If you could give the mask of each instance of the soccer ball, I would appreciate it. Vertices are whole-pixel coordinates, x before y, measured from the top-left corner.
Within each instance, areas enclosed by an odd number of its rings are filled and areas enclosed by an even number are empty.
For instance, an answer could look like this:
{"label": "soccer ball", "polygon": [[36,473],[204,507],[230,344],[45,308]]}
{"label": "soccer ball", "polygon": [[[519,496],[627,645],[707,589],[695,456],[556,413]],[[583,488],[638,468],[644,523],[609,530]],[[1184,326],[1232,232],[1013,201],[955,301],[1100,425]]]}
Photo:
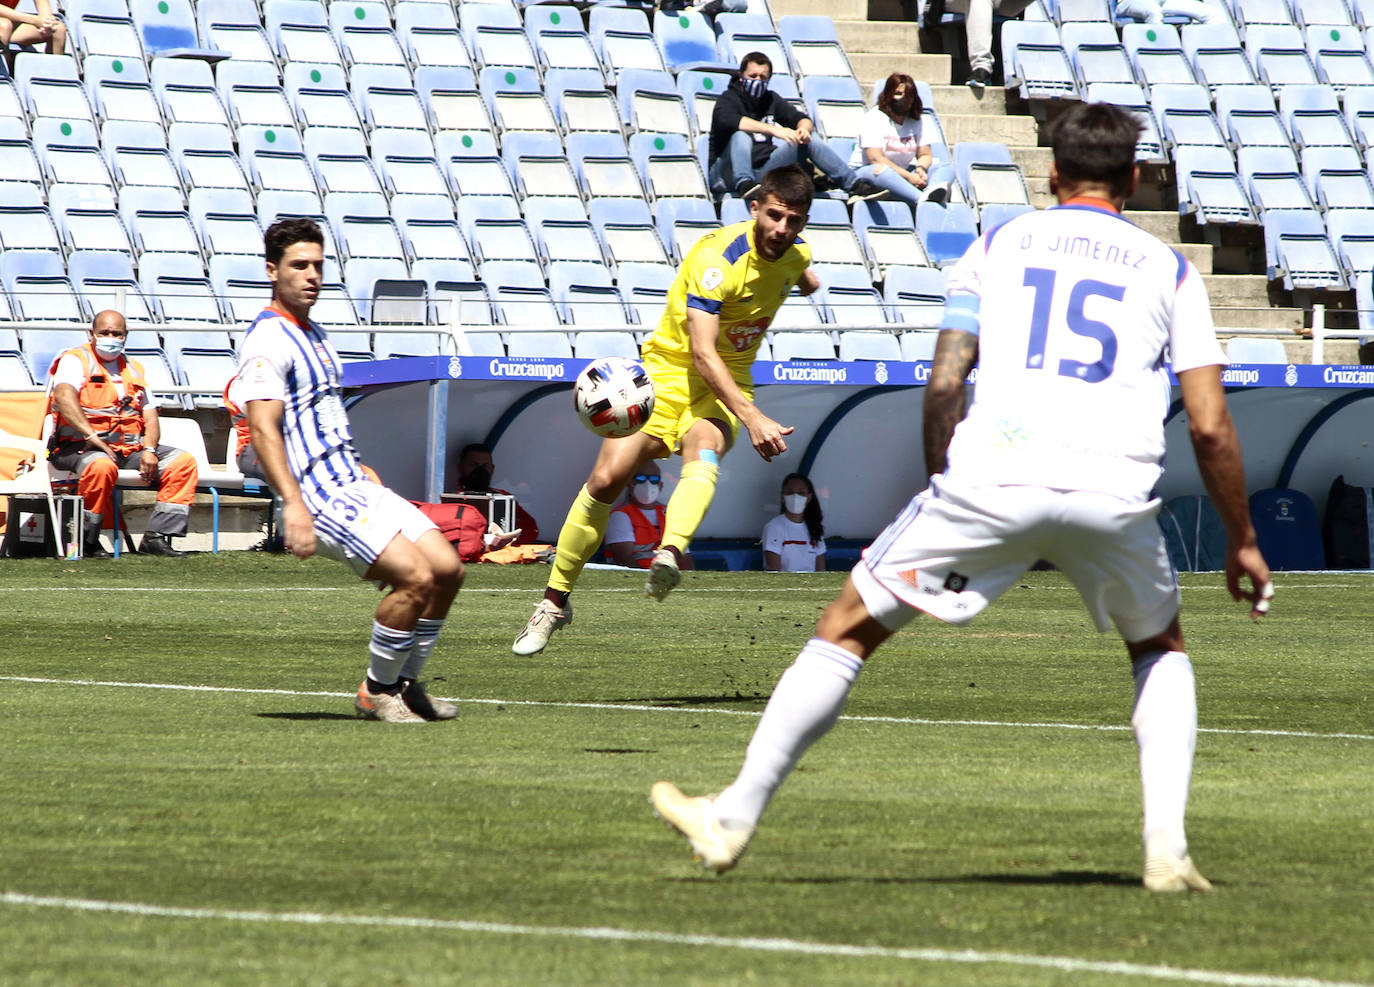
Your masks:
{"label": "soccer ball", "polygon": [[621,438],[635,433],[647,422],[654,408],[655,396],[652,384],[646,370],[637,360],[621,357],[605,357],[592,361],[579,375],[573,388],[575,409],[583,424],[594,433],[605,438]]}

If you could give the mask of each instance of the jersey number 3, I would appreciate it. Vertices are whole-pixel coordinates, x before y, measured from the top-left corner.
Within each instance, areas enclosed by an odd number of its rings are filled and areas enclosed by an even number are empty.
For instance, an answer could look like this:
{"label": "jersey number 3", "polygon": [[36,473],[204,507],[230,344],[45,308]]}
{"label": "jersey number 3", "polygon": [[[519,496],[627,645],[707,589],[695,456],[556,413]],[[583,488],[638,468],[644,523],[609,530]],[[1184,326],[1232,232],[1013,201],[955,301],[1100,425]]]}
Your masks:
{"label": "jersey number 3", "polygon": [[[1091,279],[1083,279],[1074,283],[1070,291],[1064,324],[1073,334],[1097,341],[1101,348],[1101,357],[1091,364],[1063,358],[1058,365],[1058,374],[1090,383],[1102,382],[1112,374],[1118,350],[1117,338],[1111,327],[1105,323],[1087,318],[1083,313],[1088,298],[1099,296],[1120,302],[1124,296],[1125,287]],[[1051,314],[1057,271],[1051,269],[1026,267],[1023,284],[1034,290],[1035,295],[1032,313],[1026,365],[1027,369],[1044,369],[1045,353],[1051,322]]]}

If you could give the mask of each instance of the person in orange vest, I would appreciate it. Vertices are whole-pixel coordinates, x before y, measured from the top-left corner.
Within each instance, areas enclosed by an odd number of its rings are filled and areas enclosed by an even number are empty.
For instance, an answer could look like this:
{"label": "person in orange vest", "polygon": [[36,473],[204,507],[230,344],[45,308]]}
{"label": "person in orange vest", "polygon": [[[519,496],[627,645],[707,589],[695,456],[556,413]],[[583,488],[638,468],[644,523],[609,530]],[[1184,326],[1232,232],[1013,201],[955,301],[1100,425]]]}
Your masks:
{"label": "person in orange vest", "polygon": [[128,332],[124,316],[109,309],[95,315],[87,343],[59,354],[50,368],[50,409],[56,422],[48,457],[55,467],[77,474],[77,489],[84,501],[84,552],[87,557],[107,556],[98,539],[111,510],[113,492],[120,468],[137,469],[145,483],[157,487],[158,495],[139,551],[154,555],[181,556],[187,553],[174,549],[169,539],[185,534],[199,476],[193,454],[160,443],[160,428],[157,409],[150,402],[143,365],[123,354]]}
{"label": "person in orange vest", "polygon": [[[662,485],[661,470],[651,459],[633,476],[627,489],[625,502],[611,511],[608,520],[604,544],[607,560],[622,566],[649,569],[663,535],[665,508],[659,501]],[[684,555],[683,569],[693,568],[689,555]]]}

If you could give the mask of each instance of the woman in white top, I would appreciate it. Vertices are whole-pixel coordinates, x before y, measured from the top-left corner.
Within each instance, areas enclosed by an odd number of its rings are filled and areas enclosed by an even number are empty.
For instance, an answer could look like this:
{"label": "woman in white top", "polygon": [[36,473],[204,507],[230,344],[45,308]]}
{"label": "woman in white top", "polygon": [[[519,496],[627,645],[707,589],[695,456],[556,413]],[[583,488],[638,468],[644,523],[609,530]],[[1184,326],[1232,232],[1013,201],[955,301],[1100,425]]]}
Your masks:
{"label": "woman in white top", "polygon": [[856,177],[869,181],[914,206],[922,200],[933,161],[931,147],[922,141],[922,104],[914,82],[908,74],[894,73],[887,78],[876,106],[866,113],[849,165],[856,170]]}
{"label": "woman in white top", "polygon": [[765,570],[795,572],[825,571],[825,548],[822,510],[811,481],[801,473],[790,473],[784,479],[781,489],[781,513],[765,525],[762,539]]}

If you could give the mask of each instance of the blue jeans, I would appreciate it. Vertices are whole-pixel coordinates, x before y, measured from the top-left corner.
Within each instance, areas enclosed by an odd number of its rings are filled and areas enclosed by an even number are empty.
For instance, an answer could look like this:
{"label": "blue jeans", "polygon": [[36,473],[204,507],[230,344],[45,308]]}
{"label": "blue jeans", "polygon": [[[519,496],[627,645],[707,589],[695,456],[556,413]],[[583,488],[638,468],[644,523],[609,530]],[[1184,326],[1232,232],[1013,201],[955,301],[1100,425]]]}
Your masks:
{"label": "blue jeans", "polygon": [[753,168],[752,157],[754,142],[751,134],[738,130],[731,138],[725,150],[710,166],[709,182],[713,191],[733,193],[741,182],[754,184],[764,172],[793,163],[812,163],[833,181],[847,189],[852,186],[856,173],[849,168],[843,158],[826,143],[815,137],[809,143],[795,147],[783,141],[775,141],[770,156],[761,168]]}
{"label": "blue jeans", "polygon": [[882,171],[875,174],[873,165],[865,165],[856,170],[856,176],[866,180],[888,191],[893,197],[907,202],[914,207],[923,199],[923,192],[889,166],[884,165]]}

